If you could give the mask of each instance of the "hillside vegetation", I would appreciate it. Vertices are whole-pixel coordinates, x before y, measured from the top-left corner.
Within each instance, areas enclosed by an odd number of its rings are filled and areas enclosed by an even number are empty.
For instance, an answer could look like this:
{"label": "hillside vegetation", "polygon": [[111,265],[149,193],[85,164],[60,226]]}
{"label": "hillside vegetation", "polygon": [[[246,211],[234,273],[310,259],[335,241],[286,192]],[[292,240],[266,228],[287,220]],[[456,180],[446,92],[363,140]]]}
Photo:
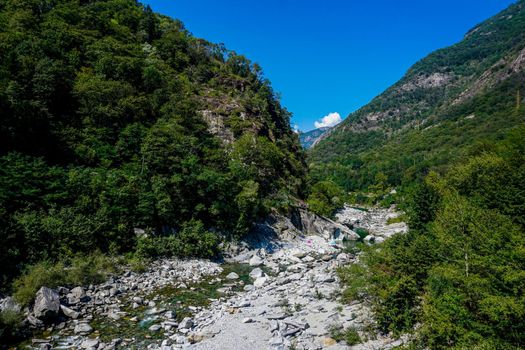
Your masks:
{"label": "hillside vegetation", "polygon": [[378,178],[385,177],[387,184],[396,186],[409,183],[421,178],[431,169],[444,169],[450,164],[464,156],[473,148],[482,148],[485,141],[489,142],[503,138],[509,131],[525,122],[525,110],[523,106],[525,91],[525,1],[520,1],[474,28],[458,44],[434,52],[411,67],[402,79],[361,109],[352,114],[342,123],[326,134],[309,153],[309,165],[314,181],[330,179],[348,190],[363,190],[377,183]]}
{"label": "hillside vegetation", "polygon": [[410,233],[395,236],[378,247],[371,246],[361,258],[361,263],[343,268],[338,272],[347,288],[344,295],[347,300],[365,299],[372,302],[375,312],[377,325],[381,331],[398,335],[407,332],[416,334],[415,340],[407,349],[522,349],[525,342],[525,139],[525,127],[510,133],[507,138],[453,166],[443,175],[432,172],[420,183],[412,188],[405,204],[409,217]]}
{"label": "hillside vegetation", "polygon": [[[244,234],[255,220],[269,209],[285,207],[303,195],[305,170],[303,156],[297,137],[290,129],[289,114],[282,106],[258,65],[224,47],[192,36],[180,22],[157,14],[133,0],[7,0],[0,3],[0,239],[0,285],[4,290],[25,266],[39,262],[69,261],[76,255],[96,251],[115,254],[137,251],[146,255],[207,256],[216,254],[220,241]],[[136,233],[145,232],[144,238],[137,238]]]}
{"label": "hillside vegetation", "polygon": [[[414,65],[401,80],[326,135],[309,153],[310,175],[316,183],[308,201],[314,210],[332,213],[341,205],[341,196],[387,200],[391,187],[397,187],[397,204],[408,213],[410,232],[397,235],[382,244],[366,248],[360,258],[360,263],[341,268],[339,274],[346,288],[344,295],[347,301],[364,300],[373,304],[377,329],[398,336],[405,333],[413,334],[412,340],[404,349],[523,349],[525,342],[525,112],[523,105],[525,86],[525,1],[520,1],[471,30],[459,44],[435,52]],[[351,196],[342,190],[357,192]]]}

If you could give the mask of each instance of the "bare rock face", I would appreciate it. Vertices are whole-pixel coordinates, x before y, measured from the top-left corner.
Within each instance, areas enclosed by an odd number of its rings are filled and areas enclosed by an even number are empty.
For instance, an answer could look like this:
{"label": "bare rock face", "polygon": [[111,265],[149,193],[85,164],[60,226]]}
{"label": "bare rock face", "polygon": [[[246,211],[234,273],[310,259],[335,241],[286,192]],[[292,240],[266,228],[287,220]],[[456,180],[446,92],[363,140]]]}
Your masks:
{"label": "bare rock face", "polygon": [[359,237],[357,234],[347,227],[341,224],[320,216],[299,207],[292,215],[291,220],[293,224],[297,229],[305,234],[312,235],[317,235],[329,240],[337,241],[350,240],[355,240]]}
{"label": "bare rock face", "polygon": [[41,320],[48,320],[58,315],[60,308],[59,294],[49,288],[45,287],[41,287],[39,291],[37,292],[33,309],[33,313],[35,317]]}

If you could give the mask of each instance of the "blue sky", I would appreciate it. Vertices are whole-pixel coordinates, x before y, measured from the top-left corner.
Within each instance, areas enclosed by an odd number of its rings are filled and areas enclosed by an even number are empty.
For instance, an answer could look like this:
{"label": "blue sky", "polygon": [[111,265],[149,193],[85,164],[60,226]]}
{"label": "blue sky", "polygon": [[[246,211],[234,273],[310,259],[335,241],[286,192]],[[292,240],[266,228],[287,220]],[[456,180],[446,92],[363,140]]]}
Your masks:
{"label": "blue sky", "polygon": [[[314,123],[330,113],[339,113],[343,118],[366,103],[400,78],[412,64],[434,50],[450,45],[460,40],[467,31],[475,25],[510,5],[512,0],[320,0],[148,0],[143,2],[151,5],[153,10],[183,21],[187,29],[195,35],[217,43],[224,43],[228,49],[233,50],[260,64],[276,91],[280,93],[283,105],[293,114],[292,124],[297,124],[300,130],[306,131],[314,128]],[[331,119],[337,118],[332,114]]]}

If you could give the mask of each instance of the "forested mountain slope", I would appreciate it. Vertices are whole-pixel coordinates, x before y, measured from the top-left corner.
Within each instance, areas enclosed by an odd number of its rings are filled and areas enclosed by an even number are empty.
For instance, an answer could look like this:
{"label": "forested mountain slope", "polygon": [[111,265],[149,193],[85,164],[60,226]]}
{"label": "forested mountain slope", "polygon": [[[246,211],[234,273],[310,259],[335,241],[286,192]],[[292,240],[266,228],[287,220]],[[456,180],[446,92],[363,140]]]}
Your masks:
{"label": "forested mountain slope", "polygon": [[[181,230],[185,234],[171,246],[163,246],[168,252],[185,256],[204,255],[216,251],[216,231],[224,235],[242,235],[267,208],[285,206],[301,195],[305,172],[303,156],[297,135],[290,130],[289,114],[281,105],[259,66],[223,47],[192,36],[180,22],[157,14],[134,0],[7,0],[0,2],[0,249],[0,283],[5,283],[25,265],[44,260],[55,261],[79,253],[97,250],[114,253],[132,251],[137,243],[134,227],[156,236]],[[201,250],[200,240],[208,240]]]}
{"label": "forested mountain slope", "polygon": [[352,114],[342,123],[323,136],[322,140],[310,152],[309,160],[313,178],[317,180],[329,178],[344,186],[349,190],[366,188],[385,175],[389,184],[398,185],[405,180],[409,182],[426,172],[428,168],[444,166],[468,152],[472,145],[488,140],[497,140],[525,121],[523,102],[525,94],[525,1],[519,1],[507,9],[470,30],[458,44],[437,51],[413,65],[402,79],[361,109]]}

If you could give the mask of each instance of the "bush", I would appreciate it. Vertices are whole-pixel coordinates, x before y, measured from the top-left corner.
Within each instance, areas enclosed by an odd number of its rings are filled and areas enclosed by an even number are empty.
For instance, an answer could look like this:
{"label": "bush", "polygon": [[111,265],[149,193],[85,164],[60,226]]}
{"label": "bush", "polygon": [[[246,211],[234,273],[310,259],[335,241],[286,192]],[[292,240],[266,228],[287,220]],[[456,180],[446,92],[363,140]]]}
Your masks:
{"label": "bush", "polygon": [[34,299],[36,293],[42,286],[46,286],[50,288],[54,288],[65,282],[64,263],[51,264],[46,262],[42,262],[28,267],[25,273],[14,281],[14,290],[13,297],[18,303],[25,306],[30,304]]}
{"label": "bush", "polygon": [[[406,205],[410,231],[403,235],[396,235],[379,246],[369,247],[360,257],[363,266],[354,265],[340,269],[339,274],[347,288],[343,295],[347,300],[364,297],[372,302],[378,327],[383,332],[392,332],[396,335],[413,331],[417,323],[417,348],[439,349],[520,349],[525,340],[525,308],[523,298],[525,259],[525,239],[522,214],[525,203],[523,175],[523,151],[512,151],[521,147],[505,143],[494,147],[500,150],[493,154],[476,155],[453,167],[444,176],[431,171],[419,185],[412,188]],[[524,138],[516,140],[520,145]]]}
{"label": "bush", "polygon": [[0,312],[0,341],[7,343],[17,337],[24,318],[23,314],[21,312],[13,310],[4,310]]}
{"label": "bush", "polygon": [[178,237],[179,250],[177,255],[183,257],[195,257],[208,258],[216,256],[219,251],[218,247],[219,239],[217,235],[209,231],[205,230],[204,226],[201,221],[192,220],[184,225]]}
{"label": "bush", "polygon": [[13,296],[18,303],[24,306],[29,305],[34,299],[36,292],[43,286],[51,288],[55,288],[59,286],[77,286],[104,282],[109,274],[116,272],[115,260],[105,256],[101,253],[94,253],[90,255],[80,255],[70,259],[52,264],[48,262],[42,262],[28,267],[23,275],[14,281],[14,291]]}
{"label": "bush", "polygon": [[183,225],[182,229],[178,234],[167,236],[147,236],[141,237],[138,241],[136,251],[137,256],[145,258],[163,257],[204,258],[211,258],[216,256],[219,252],[219,237],[215,234],[205,229],[203,223],[197,220],[191,220]]}
{"label": "bush", "polygon": [[330,331],[330,336],[335,340],[338,342],[344,341],[350,346],[358,344],[362,342],[358,332],[355,328],[350,327],[346,329],[342,329],[332,328]]}
{"label": "bush", "polygon": [[367,230],[363,228],[355,228],[354,231],[359,237],[358,240],[360,242],[364,242],[364,240],[369,234],[368,230]]}
{"label": "bush", "polygon": [[348,197],[343,189],[331,181],[321,181],[312,186],[312,189],[307,201],[310,210],[320,215],[328,217],[332,217],[337,209],[343,207]]}
{"label": "bush", "polygon": [[129,254],[126,258],[125,262],[129,267],[132,271],[139,273],[143,273],[147,271],[147,267],[148,259],[140,256],[139,254]]}

